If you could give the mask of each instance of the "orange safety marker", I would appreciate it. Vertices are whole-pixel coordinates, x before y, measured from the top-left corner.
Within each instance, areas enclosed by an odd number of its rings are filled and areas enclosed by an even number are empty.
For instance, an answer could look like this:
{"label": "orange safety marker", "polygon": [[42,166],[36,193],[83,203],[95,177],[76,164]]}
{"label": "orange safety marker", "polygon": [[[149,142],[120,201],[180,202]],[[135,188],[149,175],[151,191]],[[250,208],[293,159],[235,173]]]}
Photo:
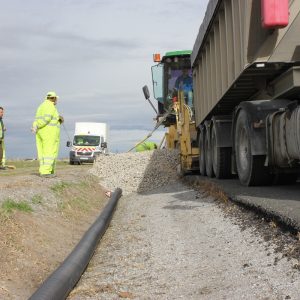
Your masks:
{"label": "orange safety marker", "polygon": [[111,191],[107,191],[106,190],[105,195],[110,198],[112,193]]}

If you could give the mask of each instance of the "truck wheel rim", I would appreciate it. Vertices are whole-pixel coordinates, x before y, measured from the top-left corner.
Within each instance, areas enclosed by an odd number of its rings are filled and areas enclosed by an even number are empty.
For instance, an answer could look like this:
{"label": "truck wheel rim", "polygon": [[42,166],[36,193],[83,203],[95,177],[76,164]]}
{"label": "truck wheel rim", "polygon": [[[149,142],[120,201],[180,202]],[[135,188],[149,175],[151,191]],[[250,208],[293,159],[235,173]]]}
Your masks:
{"label": "truck wheel rim", "polygon": [[248,170],[249,164],[249,158],[248,160],[249,155],[248,138],[248,136],[245,128],[242,128],[240,132],[239,139],[239,154],[238,152],[239,158],[239,162],[242,169],[243,170]]}
{"label": "truck wheel rim", "polygon": [[213,166],[215,166],[217,159],[217,154],[216,139],[214,132],[213,131],[211,144],[212,150],[212,160]]}

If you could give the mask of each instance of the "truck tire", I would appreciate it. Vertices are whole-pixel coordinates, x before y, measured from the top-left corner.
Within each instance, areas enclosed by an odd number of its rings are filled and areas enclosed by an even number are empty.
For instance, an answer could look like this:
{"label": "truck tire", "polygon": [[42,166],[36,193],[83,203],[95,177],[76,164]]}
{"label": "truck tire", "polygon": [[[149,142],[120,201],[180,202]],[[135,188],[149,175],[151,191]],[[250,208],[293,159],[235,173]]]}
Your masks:
{"label": "truck tire", "polygon": [[216,129],[217,128],[213,127],[211,139],[211,147],[212,159],[213,171],[216,177],[216,178],[221,179],[230,178],[231,176],[231,148],[229,147],[217,147],[217,138]]}
{"label": "truck tire", "polygon": [[268,168],[264,166],[265,159],[265,155],[258,155],[254,156],[251,151],[250,134],[250,127],[248,119],[247,114],[243,109],[239,113],[235,126],[235,139],[234,143],[236,163],[238,176],[241,183],[246,186],[268,185],[272,183],[272,176],[270,173]]}
{"label": "truck tire", "polygon": [[70,165],[74,165],[74,161],[70,160],[69,163]]}
{"label": "truck tire", "polygon": [[205,164],[206,172],[207,176],[211,178],[214,177],[212,162],[212,156],[210,144],[209,137],[209,131],[206,131],[205,138],[205,143],[204,148],[205,148],[204,152],[205,160]]}
{"label": "truck tire", "polygon": [[199,167],[200,173],[202,176],[206,176],[205,158],[205,146],[204,148],[205,142],[205,132],[203,128],[200,132],[199,141]]}

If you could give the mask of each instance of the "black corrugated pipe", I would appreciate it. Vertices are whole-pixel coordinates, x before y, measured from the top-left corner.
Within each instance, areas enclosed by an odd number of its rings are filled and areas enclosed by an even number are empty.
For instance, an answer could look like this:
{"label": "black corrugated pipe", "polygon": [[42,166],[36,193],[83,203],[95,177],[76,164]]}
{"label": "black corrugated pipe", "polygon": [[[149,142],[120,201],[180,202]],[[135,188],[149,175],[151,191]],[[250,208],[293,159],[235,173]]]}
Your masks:
{"label": "black corrugated pipe", "polygon": [[79,280],[82,274],[86,268],[90,260],[93,255],[99,241],[104,234],[112,217],[114,210],[122,193],[122,189],[118,188],[112,193],[110,200],[92,226],[88,230],[74,249],[64,261],[46,280],[39,288],[28,300],[56,300],[65,299]]}

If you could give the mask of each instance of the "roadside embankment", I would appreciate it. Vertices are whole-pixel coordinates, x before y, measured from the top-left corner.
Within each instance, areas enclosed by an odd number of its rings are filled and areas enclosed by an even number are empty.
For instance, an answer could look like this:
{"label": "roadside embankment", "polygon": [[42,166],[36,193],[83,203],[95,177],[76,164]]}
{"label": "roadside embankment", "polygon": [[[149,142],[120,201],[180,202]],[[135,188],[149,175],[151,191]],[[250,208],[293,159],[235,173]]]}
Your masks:
{"label": "roadside embankment", "polygon": [[48,275],[63,261],[80,239],[82,235],[94,221],[107,201],[102,188],[99,184],[99,179],[87,173],[91,166],[70,166],[66,164],[59,169],[57,178],[51,179],[44,179],[39,177],[34,173],[30,173],[26,170],[8,171],[0,174],[0,263],[1,267],[0,282],[0,299],[27,299]]}

